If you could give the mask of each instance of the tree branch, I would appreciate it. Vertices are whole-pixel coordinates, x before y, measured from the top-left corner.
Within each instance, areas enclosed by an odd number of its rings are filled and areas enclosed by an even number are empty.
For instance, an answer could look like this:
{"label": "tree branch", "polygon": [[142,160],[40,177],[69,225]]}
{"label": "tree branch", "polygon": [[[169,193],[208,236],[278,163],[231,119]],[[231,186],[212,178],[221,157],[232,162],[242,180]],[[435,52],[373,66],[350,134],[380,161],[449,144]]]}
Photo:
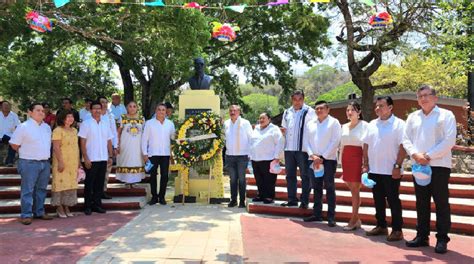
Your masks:
{"label": "tree branch", "polygon": [[397,82],[393,81],[392,82],[385,84],[372,86],[373,89],[376,90],[383,89],[387,89],[395,87],[397,84]]}

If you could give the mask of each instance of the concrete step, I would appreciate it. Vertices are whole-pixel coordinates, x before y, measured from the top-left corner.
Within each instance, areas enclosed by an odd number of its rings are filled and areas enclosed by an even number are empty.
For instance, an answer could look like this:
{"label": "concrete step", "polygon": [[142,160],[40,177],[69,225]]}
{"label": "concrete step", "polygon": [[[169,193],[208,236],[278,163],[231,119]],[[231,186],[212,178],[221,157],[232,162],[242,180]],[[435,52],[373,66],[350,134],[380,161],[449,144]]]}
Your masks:
{"label": "concrete step", "polygon": [[[465,198],[474,199],[474,186],[470,185],[462,184],[449,184],[450,193],[450,197],[459,198]],[[415,192],[414,188],[414,184],[410,182],[402,182],[399,190],[400,194],[414,194]],[[349,189],[342,179],[336,177],[335,184],[336,190],[343,190],[348,191]],[[256,185],[255,178],[250,174],[246,174],[247,185],[249,186]],[[277,181],[277,185],[275,186],[282,187],[286,187],[286,180],[281,178],[284,176],[278,176]],[[373,192],[370,188],[364,186],[361,188],[361,192]],[[300,188],[302,183],[299,181],[297,186]]]}
{"label": "concrete step", "polygon": [[[110,200],[102,200],[103,208],[107,210],[137,210],[143,208],[147,202],[145,197],[116,197]],[[20,199],[2,199],[0,202],[0,217],[7,217],[16,214],[17,218],[21,210],[20,207]],[[71,208],[72,211],[82,211],[84,207],[84,198],[78,198],[78,204]],[[47,213],[51,213],[55,212],[55,208],[50,205],[50,198],[46,198],[45,205],[45,209]]]}
{"label": "concrete step", "polygon": [[[280,202],[268,205],[260,203],[254,203],[249,200],[247,207],[249,213],[275,215],[291,217],[304,217],[312,215],[312,209],[302,209],[295,207],[282,207]],[[451,232],[468,235],[474,235],[474,223],[471,217],[458,216],[452,215],[452,221]],[[360,207],[360,217],[363,224],[376,225],[375,210],[373,207]],[[350,221],[352,208],[346,205],[336,205],[336,221],[341,222],[346,222]],[[404,228],[416,229],[416,211],[403,210]],[[436,223],[436,217],[435,213],[431,213],[431,228],[434,232]],[[323,204],[323,217],[326,217],[327,209],[326,204]],[[389,224],[391,223],[390,210],[387,210],[387,220]],[[308,205],[312,208],[313,204]]]}
{"label": "concrete step", "polygon": [[[451,212],[454,215],[467,216],[471,216],[474,223],[474,199],[456,198],[450,198]],[[336,203],[339,205],[346,205],[351,206],[352,200],[350,191],[346,191],[336,190]],[[402,202],[402,208],[406,210],[411,210],[416,211],[416,199],[414,195],[405,195],[401,194],[400,198]],[[373,198],[372,193],[365,192],[361,192],[361,207],[375,207]],[[283,201],[287,201],[287,192],[286,188],[280,187],[276,187],[275,200]],[[247,186],[247,198],[255,198],[258,193],[256,186]],[[435,205],[433,202],[431,205],[431,212],[435,212]],[[314,202],[313,196],[311,191],[310,202]],[[301,189],[297,190],[298,198],[301,194]],[[323,203],[326,203],[326,199],[323,195]],[[389,207],[387,203],[387,208]]]}
{"label": "concrete step", "polygon": [[[122,184],[108,184],[107,194],[113,197],[127,197],[146,196],[146,186],[141,186],[141,184],[135,187],[136,188],[129,189]],[[0,199],[20,199],[21,187],[19,186],[0,186]],[[84,197],[84,185],[79,183],[79,188],[77,191],[78,197]],[[51,197],[51,184],[48,187],[48,192],[47,197]]]}
{"label": "concrete step", "polygon": [[[0,174],[0,186],[20,186],[21,184],[21,176],[18,174]],[[110,174],[109,179],[109,184],[123,184],[122,182],[117,179],[116,180],[115,174]],[[149,181],[149,176],[147,176],[140,182],[143,183],[148,183]],[[49,182],[51,183],[51,179]]]}

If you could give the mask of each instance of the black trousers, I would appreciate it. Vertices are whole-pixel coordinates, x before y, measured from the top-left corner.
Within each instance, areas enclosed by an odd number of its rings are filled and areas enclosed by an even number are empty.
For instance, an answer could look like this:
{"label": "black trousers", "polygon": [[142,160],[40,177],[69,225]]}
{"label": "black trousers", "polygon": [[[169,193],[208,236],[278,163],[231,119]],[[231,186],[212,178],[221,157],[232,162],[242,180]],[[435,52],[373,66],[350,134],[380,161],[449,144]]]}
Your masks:
{"label": "black trousers", "polygon": [[[169,172],[170,156],[151,156],[150,159],[151,163],[155,165],[151,168],[150,177],[150,185],[151,189],[152,199],[165,199],[167,185],[169,176]],[[157,194],[157,172],[159,166],[160,172],[160,189]]]}
{"label": "black trousers", "polygon": [[270,165],[272,161],[252,161],[253,172],[257,184],[258,192],[258,197],[265,199],[275,199],[275,186],[277,178],[277,174],[270,173]]}
{"label": "black trousers", "polygon": [[432,173],[431,183],[426,186],[421,186],[415,183],[416,204],[417,214],[417,236],[428,238],[430,230],[431,202],[431,198],[432,196],[436,207],[436,228],[437,232],[436,236],[438,240],[447,242],[450,240],[448,236],[451,225],[451,217],[449,199],[449,190],[448,186],[451,170],[451,169],[443,167],[431,167]]}
{"label": "black trousers", "polygon": [[369,178],[375,181],[376,185],[372,188],[374,203],[375,203],[377,226],[384,228],[387,228],[386,215],[386,200],[387,200],[391,211],[392,221],[392,231],[402,231],[403,222],[401,201],[399,198],[399,191],[400,183],[401,179],[393,179],[391,175],[386,175],[369,173]]}
{"label": "black trousers", "polygon": [[107,168],[107,161],[99,161],[97,162],[92,162],[92,165],[90,169],[85,169],[86,177],[84,182],[85,184],[84,190],[85,204],[85,209],[90,209],[94,207],[101,207],[102,203],[101,198],[103,194],[104,185],[104,181]]}
{"label": "black trousers", "polygon": [[311,168],[308,169],[310,173],[313,190],[314,204],[313,215],[317,217],[322,217],[323,191],[323,185],[326,192],[326,196],[328,208],[327,215],[327,220],[335,220],[336,197],[335,186],[335,175],[337,167],[337,160],[329,160],[323,159],[324,172],[324,176],[318,178],[314,177],[314,170]]}

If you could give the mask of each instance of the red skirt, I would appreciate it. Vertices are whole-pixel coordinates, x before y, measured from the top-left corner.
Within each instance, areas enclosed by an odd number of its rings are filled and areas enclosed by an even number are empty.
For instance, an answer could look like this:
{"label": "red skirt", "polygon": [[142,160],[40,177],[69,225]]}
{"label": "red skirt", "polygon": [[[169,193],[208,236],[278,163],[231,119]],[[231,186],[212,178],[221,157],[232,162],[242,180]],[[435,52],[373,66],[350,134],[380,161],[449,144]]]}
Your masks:
{"label": "red skirt", "polygon": [[342,166],[343,174],[342,179],[346,182],[356,182],[361,183],[362,163],[363,155],[363,151],[362,147],[356,146],[352,146],[348,145],[344,147],[342,157]]}

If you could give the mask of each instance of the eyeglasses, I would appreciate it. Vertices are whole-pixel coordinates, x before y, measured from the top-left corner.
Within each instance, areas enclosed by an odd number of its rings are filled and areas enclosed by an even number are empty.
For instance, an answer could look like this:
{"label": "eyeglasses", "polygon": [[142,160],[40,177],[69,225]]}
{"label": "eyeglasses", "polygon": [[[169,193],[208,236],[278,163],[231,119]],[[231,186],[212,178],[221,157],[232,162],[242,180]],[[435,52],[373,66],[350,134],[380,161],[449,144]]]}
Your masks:
{"label": "eyeglasses", "polygon": [[430,93],[428,94],[423,94],[417,95],[417,98],[420,99],[428,98],[430,96],[434,94]]}

